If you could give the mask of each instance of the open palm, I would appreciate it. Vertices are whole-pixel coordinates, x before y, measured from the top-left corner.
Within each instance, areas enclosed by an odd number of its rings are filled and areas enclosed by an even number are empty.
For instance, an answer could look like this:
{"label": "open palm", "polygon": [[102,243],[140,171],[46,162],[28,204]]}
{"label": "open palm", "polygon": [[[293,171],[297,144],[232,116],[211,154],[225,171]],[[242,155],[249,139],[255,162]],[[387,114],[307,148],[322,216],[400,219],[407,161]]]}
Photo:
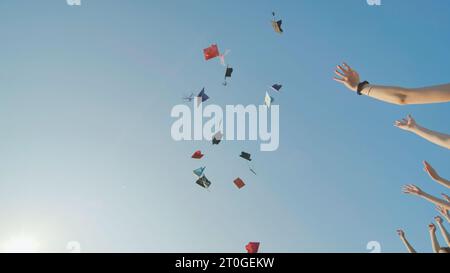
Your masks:
{"label": "open palm", "polygon": [[422,194],[422,190],[416,186],[411,184],[407,185],[406,184],[403,188],[403,193],[408,194],[414,195],[418,195]]}
{"label": "open palm", "polygon": [[417,125],[416,121],[414,119],[411,115],[408,115],[407,118],[401,119],[403,120],[398,120],[395,122],[395,126],[399,128],[404,130],[409,131],[413,130]]}
{"label": "open palm", "polygon": [[335,71],[336,77],[335,75],[334,80],[343,84],[348,88],[353,91],[357,92],[358,84],[360,83],[360,79],[359,74],[348,65],[344,62],[343,65],[338,65],[336,70]]}

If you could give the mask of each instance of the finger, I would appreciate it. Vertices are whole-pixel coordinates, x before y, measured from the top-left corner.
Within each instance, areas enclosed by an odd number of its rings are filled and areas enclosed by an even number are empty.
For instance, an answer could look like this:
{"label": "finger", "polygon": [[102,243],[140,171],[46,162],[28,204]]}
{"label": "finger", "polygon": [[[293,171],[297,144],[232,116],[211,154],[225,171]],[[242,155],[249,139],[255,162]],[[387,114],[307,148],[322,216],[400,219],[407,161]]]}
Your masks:
{"label": "finger", "polygon": [[341,77],[345,77],[345,75],[338,70],[335,70],[335,74]]}
{"label": "finger", "polygon": [[346,74],[350,73],[349,72],[349,71],[342,67],[343,66],[338,65],[338,68]]}
{"label": "finger", "polygon": [[352,71],[354,70],[345,62],[343,64],[346,68],[347,70],[351,72]]}
{"label": "finger", "polygon": [[334,77],[333,79],[338,82],[343,83],[344,83],[346,82],[342,79],[337,77]]}

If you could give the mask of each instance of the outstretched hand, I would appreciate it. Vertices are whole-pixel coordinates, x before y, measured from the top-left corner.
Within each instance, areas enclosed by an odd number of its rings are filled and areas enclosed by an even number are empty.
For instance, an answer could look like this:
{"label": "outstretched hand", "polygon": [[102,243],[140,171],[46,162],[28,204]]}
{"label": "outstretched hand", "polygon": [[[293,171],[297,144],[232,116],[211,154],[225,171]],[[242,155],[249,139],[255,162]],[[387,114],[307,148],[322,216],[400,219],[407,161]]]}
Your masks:
{"label": "outstretched hand", "polygon": [[397,229],[397,233],[401,238],[405,238],[405,234],[403,230],[399,229],[398,231]]}
{"label": "outstretched hand", "polygon": [[335,71],[336,77],[335,75],[334,80],[343,84],[349,89],[356,92],[358,87],[359,82],[360,84],[360,79],[359,74],[348,65],[344,62],[343,65],[338,65],[336,70]]}
{"label": "outstretched hand", "polygon": [[395,126],[399,128],[407,131],[411,131],[415,129],[417,126],[417,124],[413,117],[410,115],[408,115],[407,118],[401,119],[403,120],[398,120],[395,122]]}
{"label": "outstretched hand", "polygon": [[434,218],[437,223],[442,224],[443,221],[441,217],[439,216],[437,216]]}
{"label": "outstretched hand", "polygon": [[421,189],[414,185],[410,184],[409,185],[405,185],[403,188],[403,193],[408,194],[420,196],[423,192]]}
{"label": "outstretched hand", "polygon": [[432,179],[437,181],[441,179],[441,178],[433,167],[426,161],[424,161],[424,169],[429,175]]}

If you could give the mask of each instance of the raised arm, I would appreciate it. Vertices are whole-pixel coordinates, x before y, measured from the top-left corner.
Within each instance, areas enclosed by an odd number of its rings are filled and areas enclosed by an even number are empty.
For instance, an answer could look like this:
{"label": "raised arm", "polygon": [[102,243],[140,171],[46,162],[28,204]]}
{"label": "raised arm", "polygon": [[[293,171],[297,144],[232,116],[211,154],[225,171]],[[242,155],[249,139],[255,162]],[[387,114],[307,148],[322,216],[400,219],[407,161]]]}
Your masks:
{"label": "raised arm", "polygon": [[[365,84],[361,91],[362,94],[381,101],[398,105],[415,104],[424,104],[437,103],[450,102],[450,84],[447,84],[413,89],[409,88]],[[335,73],[336,75],[334,79],[335,80],[343,84],[352,91],[356,92],[360,83],[360,77],[358,73],[345,63],[342,65],[338,65]]]}
{"label": "raised arm", "polygon": [[426,161],[424,161],[424,169],[429,175],[433,180],[442,185],[448,188],[450,188],[450,181],[447,180],[441,177],[430,164]]}
{"label": "raised arm", "polygon": [[418,196],[436,205],[444,208],[448,210],[450,210],[450,202],[440,199],[429,194],[423,191],[419,188],[417,186],[413,185],[409,184],[411,185],[406,185],[403,187],[403,191],[405,194],[409,194]]}
{"label": "raised arm", "polygon": [[433,252],[435,253],[439,253],[441,248],[440,247],[439,243],[436,236],[436,229],[435,225],[431,223],[428,227],[429,227],[430,238],[432,243]]}
{"label": "raised arm", "polygon": [[421,137],[435,144],[445,148],[450,149],[450,135],[445,134],[430,130],[419,125],[416,122],[410,114],[406,119],[396,121],[395,126],[406,131],[412,132]]}
{"label": "raised arm", "polygon": [[449,210],[446,209],[442,207],[438,206],[436,206],[436,210],[446,219],[449,224],[450,222],[450,217]]}
{"label": "raised arm", "polygon": [[406,238],[405,234],[403,230],[397,230],[397,234],[398,234],[401,240],[405,246],[408,252],[411,253],[417,253],[416,251],[409,242]]}
{"label": "raised arm", "polygon": [[445,241],[448,247],[450,247],[450,235],[445,228],[443,224],[443,221],[441,217],[437,216],[436,218],[435,216],[435,221],[436,221],[438,226]]}

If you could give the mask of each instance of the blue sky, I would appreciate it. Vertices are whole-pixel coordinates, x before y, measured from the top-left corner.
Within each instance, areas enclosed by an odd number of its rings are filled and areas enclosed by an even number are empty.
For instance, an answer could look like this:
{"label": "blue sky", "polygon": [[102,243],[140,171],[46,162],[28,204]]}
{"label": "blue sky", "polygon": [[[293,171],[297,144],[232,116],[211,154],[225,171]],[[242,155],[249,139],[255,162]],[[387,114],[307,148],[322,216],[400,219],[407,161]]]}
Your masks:
{"label": "blue sky", "polygon": [[[444,132],[450,132],[448,104],[399,107],[385,104],[349,92],[332,80],[335,65],[345,60],[371,83],[415,87],[449,82],[449,50],[450,2],[440,0],[383,0],[380,7],[368,6],[364,0],[236,1],[83,0],[80,7],[67,6],[64,0],[0,1],[0,61],[0,244],[21,233],[36,239],[40,251],[64,252],[68,241],[79,241],[84,252],[243,252],[248,241],[260,241],[262,252],[366,252],[367,241],[379,241],[383,252],[405,252],[394,230],[403,226],[412,244],[421,252],[431,252],[427,226],[436,214],[431,204],[401,194],[401,185],[414,182],[435,195],[446,190],[432,182],[422,170],[421,161],[427,159],[445,177],[449,177],[450,152],[393,127],[393,121],[410,113],[423,125]],[[280,148],[275,152],[259,152],[259,142],[225,142],[213,148],[209,142],[174,142],[170,135],[172,106],[181,103],[181,97],[205,86],[213,104],[262,104],[267,86],[276,82],[284,84],[283,92],[275,98],[280,107]],[[220,48],[232,50],[227,60],[236,69],[228,87],[222,86],[223,68],[216,61],[204,62],[201,49],[217,42]],[[213,185],[209,193],[196,185],[192,170],[203,165]],[[273,9],[283,19],[285,34],[273,33],[270,22]],[[242,150],[252,153],[257,176],[253,176],[239,155]],[[193,161],[189,156],[199,148],[207,155],[201,162]],[[248,185],[238,191],[231,182],[240,176]]]}

